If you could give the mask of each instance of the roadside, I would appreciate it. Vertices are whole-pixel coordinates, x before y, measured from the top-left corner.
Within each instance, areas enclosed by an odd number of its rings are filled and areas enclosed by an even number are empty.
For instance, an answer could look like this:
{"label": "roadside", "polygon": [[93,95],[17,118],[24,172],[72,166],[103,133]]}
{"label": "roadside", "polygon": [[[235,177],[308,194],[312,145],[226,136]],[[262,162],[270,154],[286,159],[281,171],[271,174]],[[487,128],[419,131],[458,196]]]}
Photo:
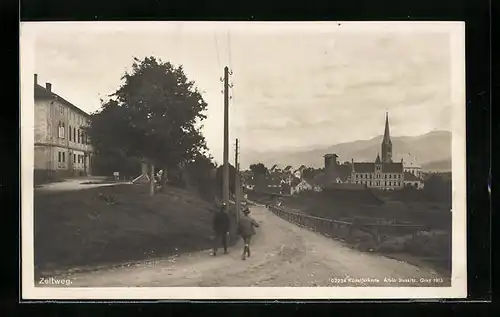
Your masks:
{"label": "roadside", "polygon": [[53,192],[72,191],[92,188],[99,187],[115,185],[120,184],[130,184],[130,182],[109,180],[108,177],[96,176],[85,177],[71,178],[49,183],[42,184],[35,186],[35,192]]}
{"label": "roadside", "polygon": [[115,263],[131,262],[206,249],[212,246],[212,209],[213,205],[188,191],[170,187],[150,198],[147,185],[117,184],[81,184],[83,179],[76,179],[44,189],[34,189],[34,206],[35,276],[51,274],[58,271],[90,269]]}
{"label": "roadside", "polygon": [[[230,254],[213,257],[208,249],[197,252],[189,252],[155,260],[86,272],[59,274],[53,279],[70,281],[72,287],[150,287],[158,286],[171,287],[182,286],[209,287],[218,286],[233,287],[264,286],[270,287],[355,286],[384,286],[388,287],[413,286],[419,287],[450,286],[450,280],[429,269],[416,267],[407,263],[372,254],[364,253],[348,248],[341,243],[305,229],[283,220],[261,206],[251,206],[252,215],[261,225],[252,243],[252,256],[245,261],[241,260],[242,245],[240,241],[230,249]],[[55,288],[58,285],[38,285]]]}

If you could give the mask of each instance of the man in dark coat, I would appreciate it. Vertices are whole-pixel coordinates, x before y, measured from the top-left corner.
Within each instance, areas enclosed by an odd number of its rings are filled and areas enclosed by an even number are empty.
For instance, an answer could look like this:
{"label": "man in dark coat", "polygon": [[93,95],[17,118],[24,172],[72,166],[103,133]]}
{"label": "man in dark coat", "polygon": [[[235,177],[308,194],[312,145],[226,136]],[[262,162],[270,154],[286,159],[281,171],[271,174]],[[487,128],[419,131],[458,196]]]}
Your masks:
{"label": "man in dark coat", "polygon": [[213,220],[213,227],[215,234],[215,238],[214,245],[213,254],[215,257],[218,249],[218,245],[221,240],[224,248],[224,253],[227,254],[227,247],[230,223],[229,215],[228,214],[227,205],[223,202],[221,209],[215,212]]}

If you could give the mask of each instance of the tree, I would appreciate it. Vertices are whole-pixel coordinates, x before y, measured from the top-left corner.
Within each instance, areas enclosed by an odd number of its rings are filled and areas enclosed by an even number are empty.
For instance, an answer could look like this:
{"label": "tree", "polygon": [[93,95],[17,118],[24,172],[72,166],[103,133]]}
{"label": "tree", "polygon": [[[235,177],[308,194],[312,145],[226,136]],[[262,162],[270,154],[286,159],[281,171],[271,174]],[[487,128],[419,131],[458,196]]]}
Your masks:
{"label": "tree", "polygon": [[212,161],[212,157],[208,157],[199,153],[194,159],[189,162],[186,167],[186,171],[188,174],[189,183],[198,189],[199,194],[208,201],[213,201],[216,193],[214,186],[216,182],[216,173],[215,175],[216,167]]}
{"label": "tree", "polygon": [[445,202],[451,204],[452,196],[452,186],[451,175],[443,173],[433,173],[426,176],[424,183],[424,192],[429,200]]}
{"label": "tree", "polygon": [[[219,197],[222,197],[223,175],[223,165],[222,165],[217,168],[216,173],[216,192]],[[234,166],[230,164],[229,165],[229,191],[230,195],[234,194],[235,192],[235,182],[236,170]]]}
{"label": "tree", "polygon": [[206,117],[203,113],[207,106],[194,82],[187,79],[182,66],[175,67],[171,63],[158,60],[154,57],[149,57],[142,60],[135,58],[132,67],[132,71],[128,72],[122,77],[123,83],[115,93],[110,95],[111,99],[103,104],[102,110],[91,117],[91,123],[87,131],[92,143],[96,149],[103,151],[108,148],[112,148],[126,156],[143,158],[152,166],[162,166],[165,176],[173,168],[184,168],[186,164],[200,154],[205,154],[207,149],[205,140],[200,130],[202,126],[196,127],[197,123],[203,121]]}
{"label": "tree", "polygon": [[254,176],[254,177],[263,176],[264,176],[269,172],[266,166],[262,163],[259,163],[255,164],[251,164],[249,167]]}

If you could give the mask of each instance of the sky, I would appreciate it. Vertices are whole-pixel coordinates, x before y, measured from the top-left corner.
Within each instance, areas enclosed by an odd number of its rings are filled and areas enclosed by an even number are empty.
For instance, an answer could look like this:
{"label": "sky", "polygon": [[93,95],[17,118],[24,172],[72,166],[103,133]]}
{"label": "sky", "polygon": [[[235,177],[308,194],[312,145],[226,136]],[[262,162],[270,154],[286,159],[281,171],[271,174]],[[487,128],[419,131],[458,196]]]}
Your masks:
{"label": "sky", "polygon": [[100,100],[115,91],[121,83],[121,76],[131,67],[134,57],[154,56],[177,65],[183,65],[188,78],[196,83],[208,105],[203,130],[210,152],[218,163],[222,163],[223,135],[223,85],[220,80],[226,65],[232,70],[230,96],[230,148],[234,150],[235,137],[240,140],[242,157],[246,150],[257,151],[307,149],[374,137],[383,133],[385,113],[389,113],[392,136],[414,136],[437,130],[451,130],[452,100],[452,73],[449,24],[385,23],[213,23],[167,22],[157,23],[125,22],[109,23],[60,22],[56,23],[37,23],[33,28],[35,34],[35,71],[39,84],[51,83],[53,91],[89,113],[100,109]]}

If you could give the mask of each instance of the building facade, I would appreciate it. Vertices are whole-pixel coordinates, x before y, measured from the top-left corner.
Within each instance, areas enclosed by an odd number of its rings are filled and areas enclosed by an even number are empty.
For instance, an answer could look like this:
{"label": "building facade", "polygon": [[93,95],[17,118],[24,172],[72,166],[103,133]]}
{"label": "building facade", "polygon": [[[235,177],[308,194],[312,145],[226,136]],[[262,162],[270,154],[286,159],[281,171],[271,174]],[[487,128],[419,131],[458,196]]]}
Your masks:
{"label": "building facade", "polygon": [[46,83],[45,87],[39,85],[35,73],[34,102],[35,113],[34,136],[34,169],[35,183],[63,178],[91,175],[93,159],[91,145],[82,128],[87,126],[90,115],[53,92],[51,83]]}
{"label": "building facade", "polygon": [[351,170],[351,183],[364,185],[370,188],[385,190],[392,190],[404,188],[404,168],[403,159],[399,162],[393,162],[393,152],[389,126],[388,114],[386,114],[385,128],[381,148],[382,158],[378,153],[374,162],[355,162],[352,159]]}

